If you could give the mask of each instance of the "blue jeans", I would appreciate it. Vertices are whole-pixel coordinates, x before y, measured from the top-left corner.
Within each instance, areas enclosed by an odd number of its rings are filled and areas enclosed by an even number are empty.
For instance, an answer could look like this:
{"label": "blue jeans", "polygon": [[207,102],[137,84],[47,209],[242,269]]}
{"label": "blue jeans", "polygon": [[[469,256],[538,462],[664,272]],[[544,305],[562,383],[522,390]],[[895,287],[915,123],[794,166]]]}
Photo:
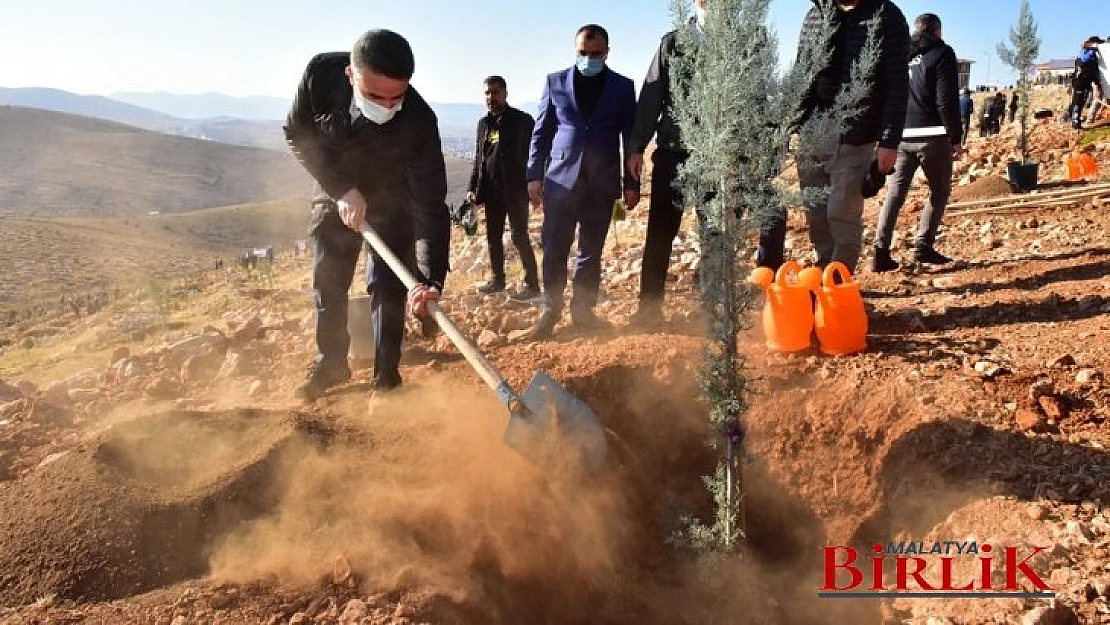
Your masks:
{"label": "blue jeans", "polygon": [[[362,235],[344,226],[333,205],[317,204],[313,210],[324,212],[314,216],[311,234],[314,244],[313,289],[316,317],[317,364],[324,367],[346,367],[350,340],[347,329],[348,311],[348,294],[360,253],[365,243]],[[378,388],[392,388],[400,385],[402,381],[399,371],[404,324],[407,291],[401,281],[376,254],[371,254],[367,264],[367,292],[371,297],[371,315],[375,345],[374,382]],[[378,231],[388,246],[411,266],[415,266],[415,250],[412,236]]]}

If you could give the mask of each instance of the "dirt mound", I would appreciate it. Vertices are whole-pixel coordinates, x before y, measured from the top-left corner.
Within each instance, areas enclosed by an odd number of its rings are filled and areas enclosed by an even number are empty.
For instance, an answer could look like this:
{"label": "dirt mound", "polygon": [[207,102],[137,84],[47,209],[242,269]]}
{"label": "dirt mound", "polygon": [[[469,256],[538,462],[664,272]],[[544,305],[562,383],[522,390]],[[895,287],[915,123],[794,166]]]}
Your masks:
{"label": "dirt mound", "polygon": [[965,186],[957,186],[952,191],[951,202],[960,202],[990,199],[1008,195],[1013,192],[1013,188],[1009,181],[1000,176],[985,176]]}
{"label": "dirt mound", "polygon": [[45,596],[79,600],[101,600],[125,597],[205,573],[209,542],[233,525],[260,513],[273,503],[265,488],[277,455],[293,432],[278,414],[255,411],[242,411],[233,413],[172,412],[141,417],[121,425],[40,467],[24,480],[0,484],[0,604],[24,604]]}

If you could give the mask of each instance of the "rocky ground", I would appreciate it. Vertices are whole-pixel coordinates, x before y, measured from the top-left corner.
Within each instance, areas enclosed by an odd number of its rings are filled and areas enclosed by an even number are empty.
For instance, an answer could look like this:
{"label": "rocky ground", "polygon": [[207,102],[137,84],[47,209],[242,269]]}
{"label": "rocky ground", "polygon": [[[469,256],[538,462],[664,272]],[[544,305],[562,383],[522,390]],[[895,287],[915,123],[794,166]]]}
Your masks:
{"label": "rocky ground", "polygon": [[[696,238],[685,232],[675,244],[666,323],[649,330],[630,328],[645,222],[643,206],[610,235],[601,312],[614,323],[614,331],[586,336],[562,326],[552,342],[530,343],[522,337],[538,309],[469,290],[485,271],[482,237],[456,239],[447,308],[518,390],[542,367],[590,404],[609,428],[610,461],[602,476],[584,482],[528,461],[500,443],[506,415],[446,339],[412,339],[403,364],[408,391],[370,410],[367,363],[357,362],[353,382],[309,406],[298,404],[292,392],[313,352],[307,258],[281,257],[271,279],[233,269],[198,276],[160,297],[90,314],[80,311],[0,330],[0,607],[0,622],[11,623],[634,623],[1110,623],[1110,281],[1110,212],[1098,197],[1075,204],[988,212],[952,209],[937,247],[960,260],[936,270],[906,263],[898,273],[859,273],[869,316],[868,350],[848,357],[767,352],[755,312],[742,344],[757,391],[748,414],[747,531],[743,555],[706,570],[669,542],[685,514],[704,515],[710,509],[698,477],[713,469],[696,386],[701,328],[693,280],[697,259]],[[821,599],[821,546],[951,540],[1043,550],[1029,563],[1056,593],[1055,599]],[[966,202],[1010,193],[1002,175],[1015,132],[1009,127],[999,137],[971,140],[954,199]],[[1033,130],[1044,181],[1055,174],[1077,135],[1051,121]],[[917,190],[902,213],[895,255],[909,260],[905,244],[924,203]],[[792,214],[788,248],[801,261],[812,260],[801,214]],[[1105,143],[1091,148],[1102,168],[1110,167]],[[882,195],[867,208],[872,225]],[[957,561],[957,573],[977,564]]]}

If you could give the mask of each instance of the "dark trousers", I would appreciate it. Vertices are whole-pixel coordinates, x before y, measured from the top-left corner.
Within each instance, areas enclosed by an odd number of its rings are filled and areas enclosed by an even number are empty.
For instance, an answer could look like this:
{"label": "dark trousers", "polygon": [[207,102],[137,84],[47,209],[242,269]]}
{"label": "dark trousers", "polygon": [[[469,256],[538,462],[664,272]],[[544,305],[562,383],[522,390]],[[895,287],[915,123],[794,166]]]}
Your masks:
{"label": "dark trousers", "polygon": [[568,259],[577,229],[578,245],[573,283],[572,311],[593,309],[597,301],[600,285],[601,257],[611,218],[613,198],[607,194],[595,192],[589,185],[580,181],[568,192],[549,185],[545,191],[544,218],[542,229],[544,306],[548,311],[561,312],[565,306],[564,293],[568,278]]}
{"label": "dark trousers", "polygon": [[653,168],[646,239],[643,255],[639,298],[641,304],[662,305],[673,242],[678,233],[683,215],[684,201],[682,194],[675,188],[674,183],[679,165],[685,160],[685,156],[674,151],[658,149],[652,155]]}
{"label": "dark trousers", "polygon": [[[683,194],[674,187],[679,166],[685,161],[686,156],[677,152],[657,149],[652,156],[653,164],[647,233],[642,264],[640,298],[641,304],[658,305],[662,303],[673,242],[678,233],[683,214],[684,200]],[[769,267],[775,272],[784,263],[786,224],[785,209],[772,215],[753,216],[757,221],[760,234],[756,262],[758,266]]]}
{"label": "dark trousers", "polygon": [[[364,240],[362,236],[344,225],[334,208],[319,205],[313,210],[326,212],[317,222],[311,233],[314,245],[313,289],[316,317],[317,362],[324,367],[346,367],[350,338],[347,330],[348,312],[348,294]],[[371,314],[375,346],[374,381],[379,388],[391,388],[402,384],[399,368],[403,335],[407,291],[401,281],[376,254],[371,253],[367,263],[367,292],[371,297]],[[415,266],[415,250],[413,237],[380,231],[379,235],[411,268]]]}
{"label": "dark trousers", "polygon": [[485,207],[487,231],[487,240],[490,257],[492,277],[496,280],[505,281],[503,234],[507,217],[509,223],[512,241],[520,256],[525,274],[525,285],[539,287],[537,263],[528,232],[528,204],[526,199],[520,202],[506,202],[502,193],[492,193],[495,197],[485,198]]}
{"label": "dark trousers", "polygon": [[916,232],[914,243],[915,249],[924,249],[933,247],[951,193],[953,164],[951,140],[946,136],[928,138],[907,139],[900,142],[895,168],[890,179],[889,192],[882,207],[876,228],[874,246],[889,250],[898,217],[919,167],[923,169],[930,190],[930,194]]}
{"label": "dark trousers", "polygon": [[1071,104],[1069,109],[1071,122],[1075,127],[1079,127],[1083,120],[1083,113],[1087,103],[1091,96],[1093,89],[1093,83],[1089,81],[1085,81],[1074,85]]}

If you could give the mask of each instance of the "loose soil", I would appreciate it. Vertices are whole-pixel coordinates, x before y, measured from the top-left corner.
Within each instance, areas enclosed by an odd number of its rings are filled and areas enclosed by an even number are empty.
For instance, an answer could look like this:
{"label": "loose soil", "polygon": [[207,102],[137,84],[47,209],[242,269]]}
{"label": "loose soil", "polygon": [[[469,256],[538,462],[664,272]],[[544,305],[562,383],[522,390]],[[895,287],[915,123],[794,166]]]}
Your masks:
{"label": "loose soil", "polygon": [[[255,376],[186,381],[195,369],[158,352],[132,354],[167,378],[144,379],[145,393],[101,376],[104,397],[81,403],[46,392],[11,404],[17,375],[0,384],[0,407],[16,406],[0,420],[0,607],[2,623],[749,623],[1015,623],[1046,600],[818,600],[823,574],[821,547],[905,540],[964,540],[1049,549],[1032,564],[1057,590],[1056,606],[1082,623],[1110,622],[1101,584],[1110,577],[1110,385],[1110,215],[1100,204],[1011,214],[976,214],[950,219],[937,246],[961,260],[938,269],[908,263],[898,273],[860,273],[869,315],[868,350],[850,357],[828,357],[813,349],[788,355],[766,352],[758,326],[740,338],[754,392],[745,419],[745,540],[737,555],[715,560],[698,559],[677,540],[690,519],[710,520],[711,500],[700,479],[716,467],[698,387],[702,329],[688,265],[678,268],[668,294],[668,321],[650,333],[625,326],[636,286],[610,276],[603,311],[617,323],[614,332],[586,336],[563,326],[550,342],[496,341],[486,351],[516,389],[524,389],[535,370],[544,369],[593,407],[608,429],[608,465],[594,475],[548,470],[502,444],[508,413],[445,342],[412,340],[404,358],[405,391],[371,403],[368,368],[359,366],[352,381],[307,406],[292,395],[312,347],[303,288],[249,288],[254,305],[289,314],[287,320],[222,331]],[[212,284],[210,309],[194,302],[196,315],[215,325],[249,284]],[[54,330],[76,342],[78,324],[111,327],[105,317],[74,320]],[[461,296],[449,304],[473,336],[481,330]],[[810,249],[794,215],[790,249],[804,261]],[[923,202],[919,192],[907,204],[901,228],[912,229]],[[279,272],[303,280],[310,260],[286,260]],[[497,317],[506,334],[532,308]],[[495,296],[481,301],[482,309],[505,305]],[[151,394],[154,387],[177,389],[170,397]],[[902,230],[894,254],[906,257]]]}

